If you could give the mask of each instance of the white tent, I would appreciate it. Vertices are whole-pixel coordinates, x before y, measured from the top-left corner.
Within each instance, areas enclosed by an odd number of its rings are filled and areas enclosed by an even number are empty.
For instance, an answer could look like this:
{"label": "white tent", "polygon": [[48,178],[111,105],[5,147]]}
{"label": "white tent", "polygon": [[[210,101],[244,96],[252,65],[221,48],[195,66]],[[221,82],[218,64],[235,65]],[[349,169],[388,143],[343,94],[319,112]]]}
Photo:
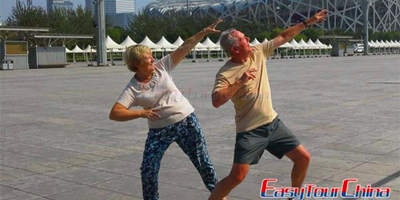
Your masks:
{"label": "white tent", "polygon": [[162,49],[168,51],[166,50],[171,51],[172,51],[176,49],[178,47],[172,44],[167,40],[166,39],[163,35],[162,38],[155,44],[157,45]]}
{"label": "white tent", "polygon": [[287,42],[282,45],[278,47],[280,48],[293,48],[293,46],[288,42]]}
{"label": "white tent", "polygon": [[383,41],[382,39],[380,42],[379,40],[379,44],[381,48],[386,48],[387,46]]}
{"label": "white tent", "polygon": [[320,49],[320,47],[313,42],[312,39],[309,39],[306,44],[308,45],[310,49]]}
{"label": "white tent", "polygon": [[71,53],[84,53],[84,51],[77,45],[74,47],[75,48],[71,50]]}
{"label": "white tent", "polygon": [[390,43],[388,43],[387,39],[386,41],[382,41],[382,42],[386,48],[389,48],[390,47]]}
{"label": "white tent", "polygon": [[113,49],[111,50],[118,49],[122,49],[123,47],[115,42],[115,41],[112,40],[110,36],[107,36],[105,43],[106,44],[106,48],[109,49]]}
{"label": "white tent", "polygon": [[200,42],[199,43],[198,42],[194,48],[195,51],[203,51],[207,50],[207,47],[205,46]]}
{"label": "white tent", "polygon": [[72,53],[73,55],[73,61],[75,64],[76,60],[75,55],[77,53],[84,53],[84,52],[77,44],[73,49],[68,52],[68,53]]}
{"label": "white tent", "polygon": [[90,54],[95,53],[96,53],[96,50],[91,47],[91,45],[88,45],[83,51],[86,62],[89,62],[89,57],[93,56]]}
{"label": "white tent", "polygon": [[368,46],[372,48],[376,48],[376,44],[372,41],[369,41],[368,44]]}
{"label": "white tent", "polygon": [[133,41],[130,37],[131,36],[127,36],[125,40],[120,44],[123,48],[126,48],[130,46],[137,45],[137,43]]}
{"label": "white tent", "polygon": [[202,42],[202,45],[206,47],[207,49],[212,50],[220,50],[220,46],[211,41],[209,37],[208,36],[204,42]]}
{"label": "white tent", "polygon": [[392,40],[391,39],[390,44],[392,48],[396,48],[397,47],[396,43]]}
{"label": "white tent", "polygon": [[182,45],[184,42],[180,36],[179,36],[175,42],[172,44],[178,47]]}
{"label": "white tent", "polygon": [[265,43],[269,41],[267,38],[265,38],[262,43]]}
{"label": "white tent", "polygon": [[397,47],[400,48],[400,41],[397,41],[395,42]]}
{"label": "white tent", "polygon": [[88,53],[94,53],[97,51],[90,46],[92,45],[88,45],[83,51],[83,52]]}
{"label": "white tent", "polygon": [[66,53],[72,53],[71,49],[70,51],[67,47],[65,47],[66,51]]}
{"label": "white tent", "polygon": [[220,46],[220,41],[219,39],[216,43],[216,45],[220,47],[222,50],[221,44]]}
{"label": "white tent", "polygon": [[300,49],[300,46],[295,39],[292,39],[290,43],[289,43],[293,48],[294,49]]}
{"label": "white tent", "polygon": [[260,44],[260,43],[257,39],[256,37],[250,44],[252,46],[254,46]]}
{"label": "white tent", "polygon": [[300,47],[300,49],[310,49],[311,48],[302,38],[299,43],[298,43]]}
{"label": "white tent", "polygon": [[328,46],[324,44],[318,39],[317,39],[314,44],[317,46],[318,46],[319,49],[327,49],[328,47]]}
{"label": "white tent", "polygon": [[161,46],[159,46],[153,42],[146,36],[140,44],[148,47],[152,49],[153,50],[157,50],[155,51],[160,50],[161,50],[160,47]]}

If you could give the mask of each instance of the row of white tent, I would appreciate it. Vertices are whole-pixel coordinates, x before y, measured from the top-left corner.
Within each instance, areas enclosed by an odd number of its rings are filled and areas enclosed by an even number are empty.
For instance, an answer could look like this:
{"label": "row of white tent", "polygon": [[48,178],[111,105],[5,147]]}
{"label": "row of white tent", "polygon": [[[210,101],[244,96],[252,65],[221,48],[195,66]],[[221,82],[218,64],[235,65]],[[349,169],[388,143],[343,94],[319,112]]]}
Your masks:
{"label": "row of white tent", "polygon": [[392,41],[394,40],[388,41],[384,41],[380,40],[382,41],[369,41],[368,43],[369,47],[376,48],[400,48],[400,41]]}
{"label": "row of white tent", "polygon": [[[332,49],[332,47],[333,46],[324,44],[318,39],[314,42],[310,39],[306,42],[302,39],[298,42],[294,39],[289,42],[287,42],[279,47],[279,48],[298,49]],[[255,39],[250,43],[252,45],[256,45],[260,43],[257,39]],[[266,39],[263,42],[269,41]]]}
{"label": "row of white tent", "polygon": [[[134,45],[139,44],[147,46],[152,49],[152,51],[156,52],[173,51],[185,42],[179,37],[174,43],[170,43],[164,36],[156,43],[152,41],[146,36],[142,42],[138,43],[134,42],[129,36],[120,44],[119,44],[112,40],[110,36],[107,36],[105,44],[108,52],[124,52],[127,47]],[[293,40],[282,45],[280,48],[301,49],[331,49],[333,46],[324,44],[317,39],[314,43],[310,38],[307,43],[303,39],[298,42],[293,39]],[[221,48],[219,42],[215,43],[209,38],[207,37],[204,42],[199,42],[194,48],[195,51],[221,51]],[[82,49],[76,45],[74,49],[70,50],[66,48],[66,53],[94,53],[97,51],[89,45],[84,49]],[[254,46],[261,43],[255,38],[250,44]],[[266,39],[262,42],[267,42],[268,40]]]}
{"label": "row of white tent", "polygon": [[[116,43],[110,36],[107,36],[105,44],[108,52],[124,52],[127,47],[134,45],[139,44],[147,46],[152,49],[152,51],[156,52],[173,51],[185,42],[179,37],[174,43],[170,43],[164,36],[156,43],[152,41],[146,36],[142,42],[138,43],[134,42],[128,35],[126,38],[121,44]],[[332,46],[324,44],[318,39],[315,42],[310,39],[306,42],[302,39],[298,42],[293,39],[293,40],[284,44],[280,46],[280,48],[295,49],[295,50],[302,49],[302,50],[309,49],[332,49]],[[215,43],[207,37],[204,42],[199,42],[194,48],[195,51],[222,51],[219,42]],[[400,41],[370,41],[369,46],[373,48],[400,48]],[[96,51],[89,44],[87,48],[83,49],[76,45],[74,49],[70,50],[66,48],[66,53],[95,53]],[[261,43],[255,38],[250,44],[254,46]],[[267,42],[269,40],[265,39],[263,42]]]}

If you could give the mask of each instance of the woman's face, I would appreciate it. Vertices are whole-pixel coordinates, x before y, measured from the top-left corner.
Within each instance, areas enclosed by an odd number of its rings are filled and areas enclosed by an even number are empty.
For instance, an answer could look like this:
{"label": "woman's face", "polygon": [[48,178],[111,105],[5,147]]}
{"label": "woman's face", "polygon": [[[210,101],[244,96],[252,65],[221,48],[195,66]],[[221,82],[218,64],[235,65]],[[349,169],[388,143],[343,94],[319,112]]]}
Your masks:
{"label": "woman's face", "polygon": [[140,61],[140,62],[137,67],[137,73],[145,74],[149,74],[153,73],[153,72],[155,68],[154,63],[154,59],[150,51],[149,53],[145,53]]}

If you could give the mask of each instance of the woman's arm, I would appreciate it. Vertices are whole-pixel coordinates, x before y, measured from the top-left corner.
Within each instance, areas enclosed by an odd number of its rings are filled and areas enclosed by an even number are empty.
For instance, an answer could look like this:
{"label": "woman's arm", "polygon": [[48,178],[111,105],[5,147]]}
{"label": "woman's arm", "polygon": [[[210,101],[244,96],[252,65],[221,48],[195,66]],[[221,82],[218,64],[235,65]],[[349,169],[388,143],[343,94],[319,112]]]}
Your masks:
{"label": "woman's arm", "polygon": [[199,42],[207,35],[213,33],[220,33],[220,30],[215,29],[218,24],[222,22],[222,19],[218,19],[216,22],[205,28],[191,37],[186,40],[185,41],[179,48],[172,53],[170,55],[174,66],[176,66],[191,50],[195,45]]}
{"label": "woman's arm", "polygon": [[160,116],[156,113],[160,110],[150,110],[152,109],[144,110],[139,109],[137,110],[130,110],[128,109],[124,106],[118,103],[116,103],[111,110],[110,114],[109,115],[110,120],[119,121],[126,121],[135,119],[140,118],[147,118],[151,120],[155,120],[160,119]]}

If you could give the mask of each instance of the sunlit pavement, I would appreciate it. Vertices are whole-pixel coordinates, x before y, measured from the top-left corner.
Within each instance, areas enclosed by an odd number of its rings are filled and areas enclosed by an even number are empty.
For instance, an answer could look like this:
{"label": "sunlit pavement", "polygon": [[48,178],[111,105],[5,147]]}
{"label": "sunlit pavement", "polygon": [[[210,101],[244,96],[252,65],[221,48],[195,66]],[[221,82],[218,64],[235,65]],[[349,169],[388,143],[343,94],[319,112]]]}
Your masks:
{"label": "sunlit pavement", "polygon": [[[108,117],[109,110],[132,75],[124,66],[99,67],[75,66],[55,69],[0,71],[0,134],[1,150],[0,199],[23,200],[53,199],[60,200],[80,200],[141,199],[140,167],[148,123],[142,119],[123,123],[110,121]],[[392,188],[391,199],[400,199],[400,180],[395,173],[399,171],[400,158],[400,56],[386,56],[272,60],[268,61],[268,70],[272,91],[273,104],[280,117],[311,153],[312,159],[305,183],[329,187],[339,187],[344,178],[358,178],[361,185],[374,184]],[[185,61],[173,73],[175,83],[194,106],[207,139],[210,154],[220,179],[228,174],[232,164],[235,132],[233,104],[229,103],[217,109],[212,107],[210,95],[216,72],[224,62],[201,62],[193,63]],[[159,177],[159,191],[162,200],[188,200],[207,199],[209,193],[203,185],[200,176],[184,153],[173,143],[163,159]],[[252,167],[245,181],[231,193],[230,200],[252,200],[259,199],[261,181],[266,178],[279,178],[277,185],[290,186],[291,162],[286,158],[278,160],[266,152],[259,164]]]}

